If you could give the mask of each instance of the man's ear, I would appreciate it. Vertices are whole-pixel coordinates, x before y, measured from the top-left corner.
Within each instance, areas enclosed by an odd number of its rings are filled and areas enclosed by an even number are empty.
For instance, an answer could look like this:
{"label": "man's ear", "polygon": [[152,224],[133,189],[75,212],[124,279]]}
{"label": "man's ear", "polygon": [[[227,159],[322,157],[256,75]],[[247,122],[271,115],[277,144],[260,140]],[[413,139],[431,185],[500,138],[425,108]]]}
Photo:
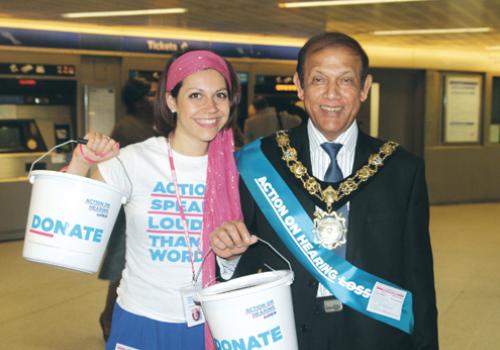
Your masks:
{"label": "man's ear", "polygon": [[176,100],[170,93],[166,93],[165,97],[168,108],[174,113],[178,112],[177,111],[177,105]]}
{"label": "man's ear", "polygon": [[364,102],[367,98],[372,84],[373,78],[374,77],[370,74],[368,74],[366,78],[363,86],[361,90],[361,98],[360,96],[361,102]]}
{"label": "man's ear", "polygon": [[294,75],[293,79],[294,83],[297,88],[297,96],[298,96],[300,100],[304,100],[304,91],[301,84],[300,79],[297,72]]}

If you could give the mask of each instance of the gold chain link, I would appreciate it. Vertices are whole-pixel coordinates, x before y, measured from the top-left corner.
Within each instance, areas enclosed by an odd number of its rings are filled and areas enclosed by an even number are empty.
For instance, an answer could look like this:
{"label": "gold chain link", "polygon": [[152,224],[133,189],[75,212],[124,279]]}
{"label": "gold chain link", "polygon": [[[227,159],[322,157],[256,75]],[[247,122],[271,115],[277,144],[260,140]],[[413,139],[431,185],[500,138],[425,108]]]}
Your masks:
{"label": "gold chain link", "polygon": [[276,141],[282,152],[282,158],[286,163],[288,167],[295,177],[300,180],[307,191],[322,201],[327,205],[327,211],[331,212],[333,204],[357,190],[360,184],[366,181],[377,173],[380,167],[382,167],[384,162],[395,150],[398,146],[397,143],[390,141],[382,145],[377,153],[370,155],[368,162],[362,167],[352,176],[342,181],[336,189],[329,185],[326,189],[322,189],[320,183],[313,177],[309,175],[307,169],[297,158],[297,151],[290,144],[287,131],[278,131],[276,134]]}

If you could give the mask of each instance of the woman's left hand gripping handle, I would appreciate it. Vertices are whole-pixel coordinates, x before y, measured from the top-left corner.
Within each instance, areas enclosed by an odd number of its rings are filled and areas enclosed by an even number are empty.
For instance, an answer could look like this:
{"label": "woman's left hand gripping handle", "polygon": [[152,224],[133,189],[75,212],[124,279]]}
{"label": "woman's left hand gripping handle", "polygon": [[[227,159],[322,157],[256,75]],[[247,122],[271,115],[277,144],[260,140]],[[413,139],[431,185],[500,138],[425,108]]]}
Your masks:
{"label": "woman's left hand gripping handle", "polygon": [[83,138],[86,140],[86,144],[80,143],[75,148],[71,161],[66,172],[84,176],[85,176],[92,165],[112,158],[118,155],[120,147],[118,142],[107,136],[97,132],[90,132]]}

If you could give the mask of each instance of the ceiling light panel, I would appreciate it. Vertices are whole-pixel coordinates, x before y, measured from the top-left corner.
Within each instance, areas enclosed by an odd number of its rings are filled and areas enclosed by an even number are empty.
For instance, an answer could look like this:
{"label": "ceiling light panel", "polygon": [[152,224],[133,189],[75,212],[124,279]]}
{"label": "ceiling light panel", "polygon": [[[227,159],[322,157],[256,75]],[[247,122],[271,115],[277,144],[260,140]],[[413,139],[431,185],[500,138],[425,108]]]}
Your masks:
{"label": "ceiling light panel", "polygon": [[371,4],[397,3],[408,2],[415,2],[432,1],[436,0],[339,0],[335,1],[314,1],[292,2],[287,2],[279,3],[277,7],[284,8],[300,8],[313,7],[336,6],[362,5]]}
{"label": "ceiling light panel", "polygon": [[479,27],[477,28],[454,28],[432,29],[421,29],[399,30],[393,30],[375,31],[371,34],[383,36],[398,35],[418,35],[441,34],[478,33],[490,32],[492,28],[486,27]]}
{"label": "ceiling light panel", "polygon": [[179,14],[187,12],[187,9],[183,8],[167,8],[163,9],[149,9],[141,10],[119,11],[108,11],[90,12],[86,12],[66,13],[61,15],[62,17],[67,18],[85,18],[108,17],[135,16],[157,15],[174,14]]}

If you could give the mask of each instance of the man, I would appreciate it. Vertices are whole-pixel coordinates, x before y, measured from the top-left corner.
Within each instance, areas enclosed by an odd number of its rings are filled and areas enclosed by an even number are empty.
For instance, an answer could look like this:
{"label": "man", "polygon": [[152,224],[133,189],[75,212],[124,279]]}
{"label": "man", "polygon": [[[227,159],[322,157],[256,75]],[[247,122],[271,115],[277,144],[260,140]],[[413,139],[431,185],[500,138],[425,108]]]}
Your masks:
{"label": "man", "polygon": [[[270,136],[243,149],[238,164],[242,176],[241,199],[245,222],[227,222],[216,230],[211,237],[212,248],[221,259],[221,273],[223,277],[239,259],[234,276],[253,273],[268,266],[274,269],[286,268],[282,261],[261,243],[254,244],[256,235],[269,242],[290,261],[295,275],[292,292],[299,348],[319,350],[410,349],[438,349],[437,322],[432,256],[428,227],[428,203],[423,161],[392,143],[386,144],[363,133],[357,128],[356,119],[361,103],[367,99],[372,80],[368,72],[368,57],[357,41],[342,33],[324,33],[311,38],[300,51],[294,80],[309,117],[308,122],[284,134]],[[328,154],[330,148],[336,148],[337,154]],[[250,159],[250,165],[245,160],[256,155],[260,160]],[[265,168],[264,173],[257,168]]]}
{"label": "man", "polygon": [[270,106],[267,100],[262,96],[258,96],[252,103],[253,107],[255,110],[255,114],[246,119],[244,126],[244,135],[245,143],[248,143],[258,138],[267,136],[279,130],[289,129],[299,125],[301,123],[301,119],[299,116],[291,114],[284,110],[278,113],[275,107]]}

